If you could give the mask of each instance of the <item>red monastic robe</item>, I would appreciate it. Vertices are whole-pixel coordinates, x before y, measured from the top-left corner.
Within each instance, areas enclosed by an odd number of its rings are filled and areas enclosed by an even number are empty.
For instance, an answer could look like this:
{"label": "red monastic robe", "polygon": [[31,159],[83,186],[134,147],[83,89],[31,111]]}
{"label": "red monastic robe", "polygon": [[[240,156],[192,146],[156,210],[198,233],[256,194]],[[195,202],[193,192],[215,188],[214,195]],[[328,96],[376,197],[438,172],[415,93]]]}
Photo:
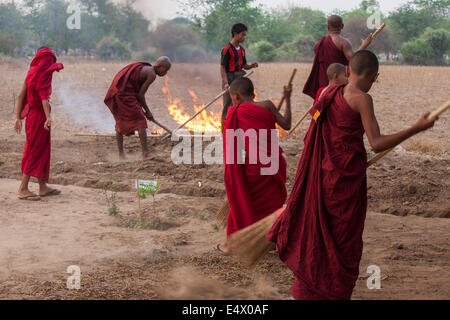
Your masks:
{"label": "red monastic robe", "polygon": [[47,131],[44,127],[46,119],[43,107],[42,100],[49,100],[52,92],[52,78],[53,72],[63,70],[63,64],[57,63],[55,54],[49,48],[43,48],[37,52],[35,57],[32,61],[26,77],[27,94],[23,102],[21,116],[22,119],[26,118],[25,128],[26,140],[22,162],[22,173],[48,182],[50,169],[51,141],[51,129]]}
{"label": "red monastic robe", "polygon": [[112,113],[116,122],[115,131],[124,135],[132,135],[138,130],[147,128],[147,120],[144,114],[144,112],[137,98],[140,89],[139,78],[140,72],[144,66],[151,66],[151,64],[144,62],[137,62],[124,67],[114,78],[112,83],[105,97],[104,102],[108,107]]}
{"label": "red monastic robe", "polygon": [[321,87],[317,92],[314,103],[314,105],[319,101],[322,96],[322,93],[325,89],[325,91],[329,88],[327,87]]}
{"label": "red monastic robe", "polygon": [[[271,214],[283,206],[287,198],[286,181],[286,162],[282,154],[283,150],[278,146],[278,136],[276,141],[271,140],[271,130],[275,130],[275,116],[267,109],[251,103],[245,103],[230,107],[227,118],[224,122],[224,134],[223,145],[225,164],[225,185],[230,208],[227,224],[227,236],[250,225]],[[245,149],[246,153],[245,164],[237,164],[238,147],[237,138],[232,141],[227,139],[227,129],[241,129],[245,132],[252,129],[257,130],[256,139],[245,139]],[[271,167],[271,164],[261,160],[259,152],[270,157],[273,143],[276,143],[278,155],[275,160],[278,161],[278,169],[273,175],[261,175],[261,169]],[[255,146],[258,153],[256,164],[250,164],[249,159],[251,146]],[[267,130],[267,145],[260,141],[260,132],[263,129]],[[231,159],[234,159],[234,164],[231,164]]]}
{"label": "red monastic robe", "polygon": [[333,63],[340,63],[344,65],[348,65],[348,61],[343,52],[337,48],[332,39],[330,35],[324,37],[316,44],[315,49],[315,56],[311,73],[303,89],[303,93],[309,95],[311,98],[315,99],[317,92],[319,88],[327,86],[329,81],[327,74],[327,70],[329,66]]}
{"label": "red monastic robe", "polygon": [[351,109],[343,97],[343,86],[335,86],[329,88],[311,112],[313,119],[304,141],[305,145],[292,191],[288,200],[287,208],[277,220],[267,238],[276,243],[280,259],[289,267],[297,279],[291,289],[292,296],[296,299],[350,299],[359,273],[359,266],[363,246],[362,237],[366,212],[367,196],[366,179],[367,157],[363,141],[364,131],[360,115]]}

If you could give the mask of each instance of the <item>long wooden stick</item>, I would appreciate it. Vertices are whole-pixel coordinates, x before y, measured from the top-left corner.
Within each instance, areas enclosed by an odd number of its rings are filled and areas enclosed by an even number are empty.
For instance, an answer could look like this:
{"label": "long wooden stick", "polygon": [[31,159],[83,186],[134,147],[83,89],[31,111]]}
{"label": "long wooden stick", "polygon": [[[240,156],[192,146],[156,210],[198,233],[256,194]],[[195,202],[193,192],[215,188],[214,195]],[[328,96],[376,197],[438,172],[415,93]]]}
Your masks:
{"label": "long wooden stick", "polygon": [[372,35],[372,39],[373,39],[385,28],[386,24],[387,23],[383,23]]}
{"label": "long wooden stick", "polygon": [[170,134],[172,134],[172,131],[165,126],[159,123],[157,120],[153,119],[151,121],[156,124],[156,125],[160,127],[166,131]]}
{"label": "long wooden stick", "polygon": [[[445,103],[439,108],[430,114],[428,117],[429,120],[435,120],[437,117],[448,109],[450,108],[450,100]],[[372,166],[374,164],[378,161],[385,156],[395,148],[396,147],[394,147],[377,154],[375,157],[369,161],[368,162],[368,167]]]}
{"label": "long wooden stick", "polygon": [[296,124],[289,132],[287,136],[289,137],[296,129],[303,121],[308,115],[309,114],[309,110],[307,110],[300,120],[299,120]]}
{"label": "long wooden stick", "polygon": [[[292,83],[297,72],[297,69],[294,69],[292,73],[287,86],[289,87],[292,86]],[[285,99],[285,95],[283,93],[283,96],[278,105],[277,108],[278,112],[280,110],[283,104]]]}
{"label": "long wooden stick", "polygon": [[[165,140],[173,134],[173,132],[175,132],[182,128],[188,123],[209,107],[216,101],[221,98],[224,94],[228,92],[229,89],[228,89],[226,90],[225,90],[215,97],[212,101],[207,104],[201,109],[191,117],[185,122],[170,133],[163,137],[161,141]],[[244,77],[248,77],[254,73],[254,71],[250,71],[248,74],[244,75]]]}
{"label": "long wooden stick", "polygon": [[137,179],[137,189],[138,205],[138,213],[140,221],[141,222],[143,222],[142,217],[141,200],[140,194],[139,191],[140,187],[139,189],[139,179]]}

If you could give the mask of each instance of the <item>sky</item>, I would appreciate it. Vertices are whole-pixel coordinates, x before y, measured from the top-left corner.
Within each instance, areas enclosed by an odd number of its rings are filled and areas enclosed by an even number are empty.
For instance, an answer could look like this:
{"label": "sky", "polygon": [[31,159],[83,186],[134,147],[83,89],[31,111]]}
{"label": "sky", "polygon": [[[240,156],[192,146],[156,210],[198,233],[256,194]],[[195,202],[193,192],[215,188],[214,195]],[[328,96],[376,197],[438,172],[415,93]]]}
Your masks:
{"label": "sky", "polygon": [[[319,9],[327,13],[332,11],[337,8],[343,10],[349,10],[355,8],[360,4],[361,0],[256,0],[255,3],[263,5],[266,8],[285,8],[294,5],[309,7],[313,9]],[[181,9],[178,0],[137,0],[137,8],[142,11],[142,13],[154,23],[159,19],[171,19],[180,15],[178,13]],[[382,13],[389,13],[409,0],[379,0]]]}

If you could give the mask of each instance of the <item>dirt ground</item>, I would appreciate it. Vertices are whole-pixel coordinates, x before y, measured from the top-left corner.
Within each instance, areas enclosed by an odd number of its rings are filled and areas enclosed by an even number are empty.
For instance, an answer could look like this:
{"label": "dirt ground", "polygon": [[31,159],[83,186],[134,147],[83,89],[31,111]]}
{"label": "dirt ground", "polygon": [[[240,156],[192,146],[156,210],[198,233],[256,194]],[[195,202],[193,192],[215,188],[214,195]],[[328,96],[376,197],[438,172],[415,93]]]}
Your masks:
{"label": "dirt ground", "polygon": [[[55,123],[52,134],[51,184],[63,190],[62,196],[45,198],[40,202],[18,201],[16,194],[20,177],[20,163],[25,137],[12,132],[14,102],[26,73],[26,60],[1,60],[0,66],[0,164],[0,299],[290,299],[289,288],[294,279],[289,270],[271,253],[253,271],[242,267],[229,257],[221,256],[213,247],[225,238],[224,231],[217,228],[214,214],[225,198],[222,165],[174,165],[169,155],[175,142],[149,136],[149,143],[154,159],[141,162],[139,142],[135,136],[124,139],[129,160],[123,162],[118,160],[114,138],[108,137],[79,137],[77,133],[109,133],[114,131],[114,121],[102,101],[113,75],[125,65],[118,63],[63,61],[66,69],[55,75],[52,102]],[[369,206],[364,235],[364,250],[359,279],[353,295],[353,299],[448,299],[450,295],[450,256],[449,252],[450,204],[449,113],[443,115],[432,130],[412,138],[368,170]],[[382,133],[391,133],[405,128],[416,121],[421,114],[434,109],[449,98],[450,68],[383,66],[372,93]],[[288,79],[293,68],[298,68],[293,99],[294,122],[312,101],[300,92],[310,70],[309,64],[263,64],[253,76],[259,99],[279,99],[283,85]],[[183,65],[175,65],[170,74],[169,84],[172,95],[183,101],[186,111],[192,115],[190,88],[206,103],[220,91],[216,65]],[[137,200],[133,179],[159,180],[162,186],[153,203],[151,198],[142,201],[145,220],[151,222],[144,229],[134,223],[137,216]],[[288,190],[293,182],[303,146],[303,136],[308,125],[306,121],[291,138],[281,141],[288,164]],[[165,79],[158,79],[148,92],[147,99],[155,118],[174,129],[177,125],[166,109],[167,97],[161,92]],[[120,210],[118,216],[109,216],[103,188],[114,183],[118,191],[116,202]],[[372,265],[380,266],[382,275],[381,290],[369,290],[366,285],[367,268]],[[81,290],[68,290],[66,268],[74,264],[81,268]],[[212,106],[211,111],[217,118],[221,109],[219,103]]]}

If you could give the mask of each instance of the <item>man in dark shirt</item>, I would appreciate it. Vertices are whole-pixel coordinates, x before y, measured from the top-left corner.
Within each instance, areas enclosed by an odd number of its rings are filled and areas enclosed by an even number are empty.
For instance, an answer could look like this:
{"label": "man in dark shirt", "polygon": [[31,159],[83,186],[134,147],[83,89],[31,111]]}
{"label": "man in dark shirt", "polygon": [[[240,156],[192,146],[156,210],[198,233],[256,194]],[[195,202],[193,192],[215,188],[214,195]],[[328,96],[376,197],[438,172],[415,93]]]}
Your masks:
{"label": "man in dark shirt", "polygon": [[[247,64],[245,48],[241,44],[246,40],[247,28],[244,24],[240,23],[233,25],[231,32],[232,36],[232,40],[223,48],[221,58],[221,69],[222,87],[226,91],[234,80],[245,75],[245,70],[249,70],[258,67],[258,63],[254,62],[250,65]],[[224,96],[223,102],[222,123],[222,129],[223,127],[223,122],[226,118],[228,109],[232,104],[231,98],[228,92]]]}

